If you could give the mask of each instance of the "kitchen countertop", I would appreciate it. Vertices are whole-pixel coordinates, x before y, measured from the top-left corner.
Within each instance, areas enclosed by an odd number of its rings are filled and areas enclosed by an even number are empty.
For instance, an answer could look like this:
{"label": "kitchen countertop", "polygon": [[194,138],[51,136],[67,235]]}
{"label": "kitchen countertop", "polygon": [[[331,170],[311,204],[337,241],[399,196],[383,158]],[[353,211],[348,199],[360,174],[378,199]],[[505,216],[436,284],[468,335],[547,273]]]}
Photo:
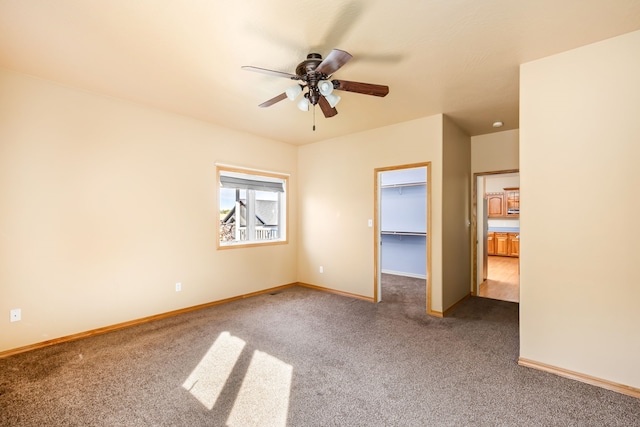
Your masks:
{"label": "kitchen countertop", "polygon": [[519,233],[520,231],[519,227],[489,227],[488,230],[490,232],[506,232],[504,233],[512,232]]}

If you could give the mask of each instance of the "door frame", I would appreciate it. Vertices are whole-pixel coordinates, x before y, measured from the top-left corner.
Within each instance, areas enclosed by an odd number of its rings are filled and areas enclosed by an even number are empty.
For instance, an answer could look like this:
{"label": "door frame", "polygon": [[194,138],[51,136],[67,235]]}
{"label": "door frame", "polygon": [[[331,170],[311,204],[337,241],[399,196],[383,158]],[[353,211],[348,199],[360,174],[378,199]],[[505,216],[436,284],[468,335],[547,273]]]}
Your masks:
{"label": "door frame", "polygon": [[478,223],[477,212],[478,190],[477,185],[478,177],[504,174],[517,173],[519,174],[519,169],[510,169],[506,170],[473,173],[472,198],[472,257],[472,295],[477,297],[479,284],[477,280],[478,268],[478,246],[480,243],[477,237],[478,229],[477,231]]}
{"label": "door frame", "polygon": [[376,168],[374,168],[374,219],[373,223],[374,239],[374,302],[380,302],[381,298],[381,252],[380,248],[381,242],[381,223],[380,219],[381,213],[381,176],[383,172],[405,169],[426,168],[426,265],[426,296],[425,308],[427,313],[431,314],[431,285],[432,281],[431,254],[431,221],[431,192],[431,162],[416,163]]}

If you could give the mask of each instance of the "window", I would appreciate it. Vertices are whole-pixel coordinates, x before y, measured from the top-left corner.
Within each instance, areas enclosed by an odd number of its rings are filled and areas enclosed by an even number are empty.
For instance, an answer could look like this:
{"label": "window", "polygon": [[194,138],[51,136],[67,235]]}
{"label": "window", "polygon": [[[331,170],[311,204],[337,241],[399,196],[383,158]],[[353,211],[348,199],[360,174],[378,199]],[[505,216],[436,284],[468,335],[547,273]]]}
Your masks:
{"label": "window", "polygon": [[261,172],[255,172],[246,170],[218,166],[219,194],[219,248],[243,245],[278,243],[286,242],[286,213],[287,191],[287,177],[283,175]]}

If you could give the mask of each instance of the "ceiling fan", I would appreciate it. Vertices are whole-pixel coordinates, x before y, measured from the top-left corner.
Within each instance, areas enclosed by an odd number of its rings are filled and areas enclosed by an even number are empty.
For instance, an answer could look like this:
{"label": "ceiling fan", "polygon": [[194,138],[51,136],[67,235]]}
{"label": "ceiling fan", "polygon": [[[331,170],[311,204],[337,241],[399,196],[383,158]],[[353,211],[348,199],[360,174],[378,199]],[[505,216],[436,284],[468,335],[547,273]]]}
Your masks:
{"label": "ceiling fan", "polygon": [[297,104],[299,109],[303,111],[308,111],[310,105],[319,105],[325,117],[332,117],[337,114],[336,105],[340,100],[340,96],[333,93],[334,89],[382,97],[386,96],[390,90],[388,86],[342,80],[329,80],[335,72],[352,59],[352,55],[345,51],[334,48],[324,60],[319,53],[310,53],[305,60],[298,64],[294,74],[250,66],[240,67],[244,70],[256,72],[297,80],[302,82],[289,88],[283,93],[262,103],[259,107],[268,107],[286,98],[293,101],[306,89],[304,96]]}

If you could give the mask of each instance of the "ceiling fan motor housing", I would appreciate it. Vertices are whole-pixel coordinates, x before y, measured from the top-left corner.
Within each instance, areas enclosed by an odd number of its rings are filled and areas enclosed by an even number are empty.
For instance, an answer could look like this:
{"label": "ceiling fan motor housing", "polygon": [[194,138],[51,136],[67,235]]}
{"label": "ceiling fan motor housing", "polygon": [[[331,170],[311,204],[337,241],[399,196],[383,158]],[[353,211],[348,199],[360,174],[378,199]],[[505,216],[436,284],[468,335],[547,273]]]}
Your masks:
{"label": "ceiling fan motor housing", "polygon": [[317,86],[319,81],[327,78],[327,76],[322,73],[314,71],[322,61],[322,56],[317,53],[309,53],[306,60],[302,61],[296,68],[296,73],[301,79],[307,83],[309,89],[309,93],[305,95],[309,100],[312,105],[316,105],[321,97]]}
{"label": "ceiling fan motor housing", "polygon": [[317,53],[311,53],[307,55],[307,59],[301,62],[296,68],[296,74],[302,77],[310,73],[313,73],[317,67],[322,61],[322,56]]}

